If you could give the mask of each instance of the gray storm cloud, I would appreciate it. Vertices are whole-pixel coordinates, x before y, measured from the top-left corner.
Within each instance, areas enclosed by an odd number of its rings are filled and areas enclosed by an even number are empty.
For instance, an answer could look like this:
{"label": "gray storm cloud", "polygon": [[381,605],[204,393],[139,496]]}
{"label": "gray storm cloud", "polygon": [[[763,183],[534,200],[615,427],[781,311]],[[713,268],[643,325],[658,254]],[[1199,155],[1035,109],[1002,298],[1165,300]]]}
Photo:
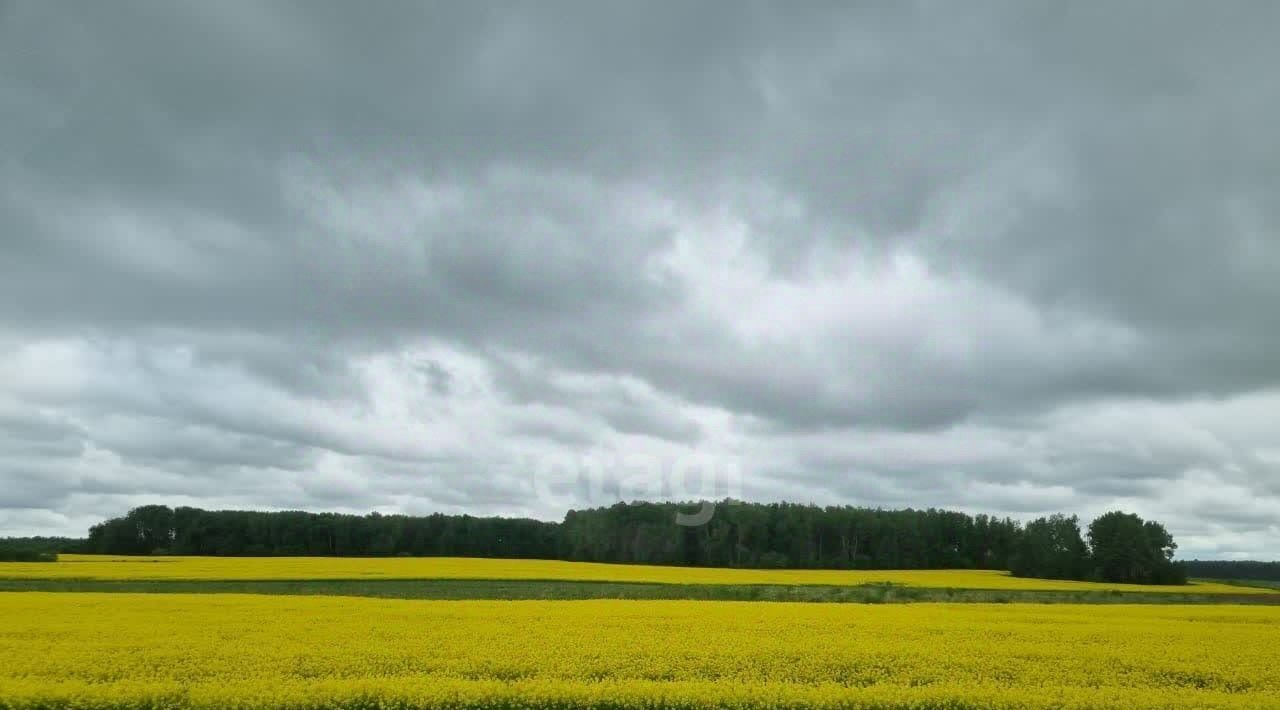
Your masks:
{"label": "gray storm cloud", "polygon": [[1025,517],[1057,509],[1089,515],[1118,505],[1166,520],[1187,555],[1276,557],[1280,538],[1280,140],[1276,4],[869,3],[865,5],[528,3],[347,6],[339,3],[17,3],[0,3],[0,535],[82,533],[89,522],[153,500],[214,506],[561,516],[564,506],[612,503],[602,491],[547,498],[532,474],[548,461],[715,458],[740,463],[744,497],[891,506],[944,506]]}

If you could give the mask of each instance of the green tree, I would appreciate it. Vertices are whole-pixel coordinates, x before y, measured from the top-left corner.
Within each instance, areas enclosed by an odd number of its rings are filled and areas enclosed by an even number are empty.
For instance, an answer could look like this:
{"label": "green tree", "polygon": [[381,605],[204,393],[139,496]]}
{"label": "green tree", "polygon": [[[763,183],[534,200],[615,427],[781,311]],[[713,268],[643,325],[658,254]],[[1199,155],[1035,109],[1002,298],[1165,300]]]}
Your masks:
{"label": "green tree", "polygon": [[1185,571],[1171,560],[1178,546],[1161,523],[1145,520],[1135,514],[1113,511],[1098,518],[1090,525],[1088,534],[1091,550],[1094,574],[1099,580],[1120,583],[1169,584],[1185,583]]}
{"label": "green tree", "polygon": [[1089,565],[1089,551],[1082,536],[1078,517],[1056,514],[1046,518],[1040,518],[1028,524],[1019,538],[1010,561],[1010,570],[1015,576],[1075,580],[1085,579]]}

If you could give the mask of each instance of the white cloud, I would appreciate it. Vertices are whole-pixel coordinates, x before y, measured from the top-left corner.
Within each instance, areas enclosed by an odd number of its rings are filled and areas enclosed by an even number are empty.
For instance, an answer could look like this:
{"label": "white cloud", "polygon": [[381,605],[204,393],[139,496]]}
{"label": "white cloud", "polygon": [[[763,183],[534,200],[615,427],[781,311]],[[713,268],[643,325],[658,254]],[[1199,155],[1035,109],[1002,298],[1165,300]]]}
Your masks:
{"label": "white cloud", "polygon": [[[29,4],[0,10],[0,106],[7,118],[0,139],[0,423],[0,533],[72,532],[143,501],[233,507],[476,512],[560,517],[566,505],[598,505],[646,488],[634,470],[661,470],[653,496],[672,494],[673,466],[701,458],[740,462],[747,497],[898,506],[946,506],[1018,516],[1061,510],[1089,515],[1120,505],[1165,519],[1190,554],[1275,557],[1280,464],[1273,423],[1280,414],[1280,242],[1274,126],[1280,116],[1269,8],[1252,18],[1211,7],[1181,8],[1153,27],[1141,5],[1062,12],[1053,22],[1004,6],[930,7],[927,18],[898,6],[812,10],[583,7],[492,12],[460,5],[423,15],[401,7],[314,14],[238,6],[91,9]],[[561,460],[602,469],[594,482],[540,497],[535,472]]]}

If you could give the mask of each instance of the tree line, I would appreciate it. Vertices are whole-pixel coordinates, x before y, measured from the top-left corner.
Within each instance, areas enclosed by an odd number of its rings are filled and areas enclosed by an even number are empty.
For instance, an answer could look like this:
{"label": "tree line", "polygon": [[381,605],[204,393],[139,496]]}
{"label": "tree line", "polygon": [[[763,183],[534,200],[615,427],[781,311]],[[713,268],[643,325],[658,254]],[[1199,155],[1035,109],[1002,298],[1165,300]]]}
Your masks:
{"label": "tree line", "polygon": [[439,556],[522,558],[553,557],[558,543],[558,524],[528,519],[435,514],[427,516],[383,515],[376,512],[364,515],[293,511],[277,512],[226,510],[212,511],[189,507],[170,508],[160,504],[137,507],[124,516],[90,527],[89,536],[80,549],[90,553],[125,554],[164,554],[217,556]]}
{"label": "tree line", "polygon": [[1246,561],[1213,561],[1191,560],[1183,563],[1189,575],[1199,578],[1216,579],[1239,580],[1280,581],[1280,562]]}
{"label": "tree line", "polygon": [[71,538],[59,537],[21,537],[19,538],[0,538],[0,562],[49,562],[56,561],[58,552],[70,552],[80,549],[86,541]]}
{"label": "tree line", "polygon": [[705,525],[686,527],[674,524],[675,512],[689,508],[672,504],[640,503],[569,512],[561,525],[562,555],[565,559],[605,562],[764,568],[910,569],[976,568],[1005,569],[1020,529],[1014,520],[935,509],[886,510],[855,507],[788,504],[751,504],[728,501],[718,504],[711,520]]}
{"label": "tree line", "polygon": [[1089,526],[1087,542],[1076,517],[1057,515],[1022,525],[1013,519],[934,509],[885,510],[860,507],[746,503],[728,500],[717,503],[715,513],[707,524],[686,527],[675,523],[676,512],[688,511],[689,505],[641,502],[568,512],[561,523],[527,519],[435,514],[426,516],[210,510],[189,507],[143,506],[94,526],[78,551],[115,554],[362,556],[453,556],[556,559],[574,561],[753,568],[936,569],[959,568],[1009,570],[1019,576],[1164,584],[1185,582],[1185,570],[1171,560],[1177,545],[1161,524],[1118,511],[1100,517]]}

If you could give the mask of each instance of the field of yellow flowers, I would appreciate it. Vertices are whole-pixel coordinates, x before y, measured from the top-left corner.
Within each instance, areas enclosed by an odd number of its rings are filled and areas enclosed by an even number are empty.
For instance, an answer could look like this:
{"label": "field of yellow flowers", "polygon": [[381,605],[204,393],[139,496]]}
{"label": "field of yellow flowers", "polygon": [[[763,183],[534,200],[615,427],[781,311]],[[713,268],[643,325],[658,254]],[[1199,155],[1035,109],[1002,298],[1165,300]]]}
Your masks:
{"label": "field of yellow flowers", "polygon": [[302,596],[53,593],[0,593],[0,708],[183,708],[260,710],[410,708],[558,710],[891,708],[1277,708],[1280,703],[1280,608],[1231,606],[915,605],[854,605],[663,601],[414,601]]}
{"label": "field of yellow flowers", "polygon": [[985,570],[901,570],[879,571],[829,570],[769,570],[673,567],[532,560],[425,557],[421,558],[247,557],[124,557],[89,555],[61,555],[57,563],[7,563],[0,571],[0,578],[19,579],[158,580],[374,580],[379,579],[532,580],[698,584],[859,585],[885,582],[917,587],[998,590],[1091,591],[1123,590],[1136,592],[1214,594],[1274,593],[1274,590],[1256,589],[1206,582],[1183,586],[1149,586],[1016,578],[1006,572]]}

